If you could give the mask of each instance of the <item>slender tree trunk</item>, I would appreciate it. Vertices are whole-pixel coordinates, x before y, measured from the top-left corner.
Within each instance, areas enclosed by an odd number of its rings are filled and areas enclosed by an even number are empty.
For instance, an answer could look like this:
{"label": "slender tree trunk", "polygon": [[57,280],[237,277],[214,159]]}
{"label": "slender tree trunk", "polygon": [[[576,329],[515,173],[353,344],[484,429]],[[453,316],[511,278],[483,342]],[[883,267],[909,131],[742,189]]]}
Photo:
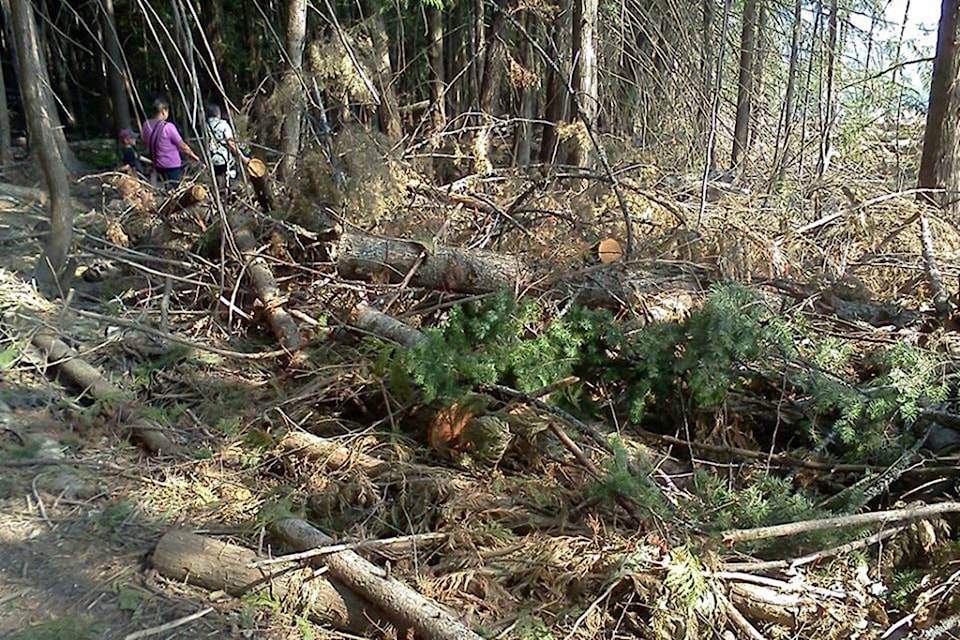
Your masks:
{"label": "slender tree trunk", "polygon": [[820,144],[818,165],[818,179],[822,179],[829,168],[832,153],[832,133],[836,111],[834,103],[834,84],[837,49],[838,17],[838,0],[831,0],[831,6],[828,24],[828,42],[826,78],[826,84],[824,100],[823,119],[820,135]]}
{"label": "slender tree trunk", "polygon": [[[572,84],[577,96],[571,107],[571,112],[591,125],[595,126],[599,103],[597,75],[597,61],[596,34],[599,6],[598,0],[574,0],[574,7],[572,25]],[[593,162],[587,137],[582,135],[572,139],[567,163],[576,166],[591,166]]]}
{"label": "slender tree trunk", "polygon": [[785,93],[782,124],[783,135],[777,146],[780,151],[775,161],[775,172],[770,191],[776,192],[784,179],[789,157],[789,147],[790,137],[793,130],[793,117],[795,109],[796,79],[798,68],[799,45],[802,22],[802,0],[795,0],[788,71],[787,85]]}
{"label": "slender tree trunk", "polygon": [[498,109],[499,98],[505,49],[501,36],[505,21],[506,2],[499,0],[492,16],[490,27],[487,32],[484,61],[484,70],[480,87],[479,106],[482,122],[474,142],[475,172],[486,173],[493,168],[490,159],[490,150],[494,111]]}
{"label": "slender tree trunk", "polygon": [[737,106],[731,163],[731,167],[737,171],[743,161],[749,136],[751,108],[753,95],[753,75],[756,37],[757,7],[758,0],[745,0],[742,21],[742,25]]}
{"label": "slender tree trunk", "polygon": [[[514,144],[514,164],[521,167],[529,165],[531,160],[531,153],[533,129],[532,122],[535,116],[536,96],[534,86],[524,83],[520,90],[520,121],[516,128]],[[535,70],[537,59],[532,44],[528,41],[524,41],[521,46],[521,64],[535,77],[539,77]],[[525,30],[532,35],[533,31],[529,12],[524,12],[520,19]]]}
{"label": "slender tree trunk", "polygon": [[545,163],[554,163],[557,159],[559,142],[557,125],[566,119],[568,106],[567,69],[569,39],[565,37],[571,9],[570,0],[560,0],[560,13],[553,21],[552,25],[546,25],[550,32],[551,47],[549,52],[555,55],[559,68],[563,73],[562,77],[551,69],[548,75],[544,105],[544,123],[540,152],[540,162]]}
{"label": "slender tree trunk", "polygon": [[430,86],[432,127],[433,131],[440,131],[446,124],[444,65],[444,39],[443,14],[440,8],[433,4],[427,4],[426,9],[428,28],[428,57],[430,69]]}
{"label": "slender tree trunk", "polygon": [[485,47],[486,21],[485,0],[473,0],[474,14],[471,23],[471,58],[472,80],[468,94],[469,103],[471,107],[479,102],[482,80],[485,74],[483,53]]}
{"label": "slender tree trunk", "polygon": [[72,239],[72,214],[66,165],[54,133],[60,129],[56,111],[51,108],[52,98],[42,94],[50,92],[49,85],[40,80],[45,76],[41,61],[36,24],[30,0],[11,0],[11,16],[19,54],[19,77],[39,80],[21,81],[21,91],[27,123],[38,154],[47,190],[50,196],[50,229],[44,252],[38,263],[35,275],[39,284],[47,293],[62,292],[61,285],[71,274],[64,274],[67,255]]}
{"label": "slender tree trunk", "polygon": [[956,211],[960,183],[960,128],[956,114],[960,111],[960,34],[960,0],[943,0],[929,99],[918,185],[922,189],[946,189],[945,197],[922,192],[919,199]]}
{"label": "slender tree trunk", "polygon": [[[228,65],[227,48],[224,32],[224,24],[225,20],[223,0],[204,0],[200,5],[200,18],[206,40],[209,44],[214,59],[209,62],[218,68],[220,77],[224,85],[223,90],[227,97],[235,95],[234,71],[236,67],[232,64]],[[216,74],[210,71],[202,72],[204,83],[204,93],[208,95],[217,95],[220,91],[216,83]],[[201,57],[207,56],[205,47],[200,48],[204,53]]]}
{"label": "slender tree trunk", "polygon": [[244,41],[246,48],[246,55],[243,66],[247,71],[241,74],[248,86],[256,86],[259,78],[262,64],[261,55],[262,48],[261,44],[260,29],[258,18],[259,14],[252,8],[248,2],[242,2],[243,27]]}
{"label": "slender tree trunk", "polygon": [[[709,135],[712,117],[710,106],[713,102],[712,98],[714,91],[714,24],[716,13],[715,0],[702,0],[702,43],[701,58],[702,96],[699,123],[701,135],[705,141],[713,143],[715,139]],[[714,148],[711,148],[708,153],[710,164],[709,170],[713,171],[716,167]]]}
{"label": "slender tree trunk", "polygon": [[748,155],[756,134],[757,115],[755,115],[764,104],[763,96],[764,88],[764,71],[768,49],[768,40],[765,36],[769,14],[766,0],[759,0],[756,40],[754,62],[751,108],[753,122],[750,124],[748,137],[747,150]]}
{"label": "slender tree trunk", "polygon": [[307,0],[288,0],[287,51],[289,65],[284,82],[284,92],[287,99],[281,137],[281,151],[283,155],[280,165],[280,174],[283,179],[287,179],[293,175],[300,149],[302,114],[304,106],[304,96],[301,79],[307,22]]}
{"label": "slender tree trunk", "polygon": [[10,168],[13,158],[11,139],[11,127],[10,116],[7,101],[6,85],[3,70],[3,65],[0,63],[0,170],[6,170]]}
{"label": "slender tree trunk", "polygon": [[116,29],[113,0],[100,0],[100,13],[104,46],[105,65],[107,72],[113,111],[114,134],[131,125],[130,110],[126,87],[124,71],[124,65],[119,38]]}
{"label": "slender tree trunk", "polygon": [[[3,9],[6,34],[10,48],[11,60],[15,65],[17,81],[22,95],[24,91],[23,84],[42,84],[44,89],[39,91],[39,98],[44,101],[44,111],[50,115],[51,134],[69,172],[78,171],[79,165],[67,143],[63,128],[59,118],[57,106],[53,94],[47,69],[40,48],[40,42],[36,34],[37,26],[33,14],[28,14],[34,29],[33,35],[37,49],[37,56],[41,63],[36,69],[36,74],[24,77],[22,72],[20,36],[17,32],[16,22],[13,17],[12,0],[0,0],[0,5]],[[28,126],[31,148],[40,143]]]}
{"label": "slender tree trunk", "polygon": [[[805,152],[807,148],[808,134],[807,127],[812,91],[804,91],[803,96],[803,106],[801,115],[799,119],[801,136],[799,141],[797,166],[798,170],[798,180],[804,180],[804,170]],[[817,0],[813,28],[810,43],[818,42],[822,28],[822,0]],[[817,62],[812,46],[806,70],[805,86],[809,88],[812,84],[813,73]]]}
{"label": "slender tree trunk", "polygon": [[377,110],[380,131],[394,141],[398,140],[402,135],[398,100],[393,82],[394,78],[389,52],[389,39],[387,35],[384,19],[375,2],[369,0],[365,0],[363,7],[364,15],[373,48],[375,60],[375,74],[374,83],[379,93],[379,102]]}

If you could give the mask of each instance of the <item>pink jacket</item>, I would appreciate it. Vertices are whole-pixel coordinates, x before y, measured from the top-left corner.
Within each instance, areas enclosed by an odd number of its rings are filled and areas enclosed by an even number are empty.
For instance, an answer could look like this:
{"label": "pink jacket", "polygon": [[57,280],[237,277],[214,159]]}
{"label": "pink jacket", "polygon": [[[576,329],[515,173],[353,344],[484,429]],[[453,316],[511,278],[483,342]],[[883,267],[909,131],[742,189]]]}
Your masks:
{"label": "pink jacket", "polygon": [[179,146],[182,142],[182,138],[176,126],[168,121],[161,121],[147,120],[142,124],[143,141],[157,169],[172,169],[181,167],[182,163]]}

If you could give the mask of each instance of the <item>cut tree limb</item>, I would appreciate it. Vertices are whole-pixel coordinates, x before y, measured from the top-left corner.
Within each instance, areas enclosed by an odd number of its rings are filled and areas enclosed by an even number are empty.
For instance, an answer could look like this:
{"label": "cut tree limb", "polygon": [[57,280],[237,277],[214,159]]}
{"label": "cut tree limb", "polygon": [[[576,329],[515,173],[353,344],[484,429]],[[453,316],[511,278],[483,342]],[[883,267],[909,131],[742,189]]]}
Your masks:
{"label": "cut tree limb", "polygon": [[[327,567],[332,578],[341,582],[382,609],[397,627],[411,629],[417,637],[429,640],[481,640],[481,636],[472,631],[437,604],[396,579],[390,577],[381,569],[352,551],[344,551],[313,559],[314,564]],[[301,551],[331,544],[333,539],[302,520],[287,517],[273,524],[272,532],[294,551]]]}
{"label": "cut tree limb", "polygon": [[922,213],[919,215],[920,225],[920,237],[922,245],[922,252],[926,267],[926,273],[931,289],[933,302],[938,316],[943,319],[950,315],[951,307],[948,294],[943,284],[943,278],[939,268],[928,217]]}
{"label": "cut tree limb", "polygon": [[246,263],[246,272],[258,298],[263,305],[266,319],[268,324],[282,347],[292,353],[300,349],[301,339],[299,329],[296,322],[283,306],[284,301],[272,272],[266,262],[257,252],[257,243],[250,227],[250,219],[231,212],[228,218],[236,245]]}
{"label": "cut tree limb", "polygon": [[42,330],[35,333],[32,338],[32,343],[45,357],[48,363],[57,367],[60,373],[74,385],[95,400],[113,408],[117,423],[122,425],[150,451],[155,453],[180,454],[180,448],[171,441],[158,426],[139,414],[132,406],[132,396],[117,387],[109,381],[95,368],[80,358],[78,354],[61,340],[51,330]]}
{"label": "cut tree limb", "polygon": [[241,596],[264,587],[269,587],[272,597],[295,608],[307,602],[310,617],[319,623],[332,626],[340,630],[361,634],[383,626],[384,616],[378,609],[341,584],[322,576],[317,576],[314,571],[298,569],[298,565],[291,563],[272,566],[268,569],[254,566],[260,559],[254,551],[182,530],[170,530],[161,538],[151,557],[151,563],[162,575],[171,580],[182,581],[214,591],[222,591],[234,596]]}
{"label": "cut tree limb", "polygon": [[365,303],[360,303],[354,309],[351,315],[351,324],[363,330],[378,336],[391,340],[409,348],[426,340],[425,335],[416,329],[392,317],[381,312]]}
{"label": "cut tree limb", "polygon": [[750,529],[728,530],[721,534],[723,541],[727,544],[803,534],[817,531],[830,530],[878,524],[896,524],[932,518],[943,514],[960,512],[960,502],[946,502],[916,507],[812,520]]}

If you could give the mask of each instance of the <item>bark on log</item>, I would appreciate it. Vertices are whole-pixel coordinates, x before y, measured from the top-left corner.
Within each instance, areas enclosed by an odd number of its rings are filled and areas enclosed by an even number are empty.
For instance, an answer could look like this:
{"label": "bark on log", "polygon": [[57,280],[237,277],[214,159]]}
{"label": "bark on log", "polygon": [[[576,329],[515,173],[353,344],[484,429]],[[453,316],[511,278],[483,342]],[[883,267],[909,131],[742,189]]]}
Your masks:
{"label": "bark on log", "polygon": [[298,454],[310,460],[321,461],[330,469],[335,470],[350,466],[358,466],[369,473],[373,470],[385,468],[387,464],[384,460],[354,451],[331,440],[301,431],[291,431],[286,434],[279,444],[280,450],[289,454]]}
{"label": "bark on log", "polygon": [[309,602],[308,613],[316,623],[332,626],[342,631],[363,634],[385,626],[383,613],[344,586],[323,576],[313,576],[313,571],[296,570],[294,563],[283,563],[260,567],[250,567],[260,558],[251,550],[181,530],[170,530],[161,538],[151,557],[151,563],[163,576],[214,591],[222,591],[236,597],[268,586],[272,596],[283,602],[296,605]]}
{"label": "bark on log", "polygon": [[409,276],[408,283],[413,286],[470,294],[487,293],[505,289],[538,294],[546,293],[574,297],[580,304],[610,308],[642,307],[650,320],[673,320],[682,317],[702,299],[704,289],[711,281],[709,273],[671,266],[645,268],[619,263],[597,266],[575,272],[556,275],[550,273],[550,264],[540,268],[519,256],[486,251],[441,246],[431,247],[412,241],[379,237],[356,232],[347,232],[341,236],[338,253],[338,271],[343,278],[380,282],[401,283]]}
{"label": "bark on log", "polygon": [[131,409],[132,396],[120,389],[103,377],[98,370],[81,359],[79,355],[50,331],[42,330],[34,334],[32,341],[33,345],[42,352],[49,364],[56,366],[61,374],[77,387],[94,399],[109,406],[113,406],[117,421],[137,439],[152,453],[180,454],[180,448],[175,444],[153,423],[137,413],[135,409]]}
{"label": "bark on log", "polygon": [[[398,627],[412,629],[416,636],[429,640],[481,640],[481,636],[472,631],[431,600],[423,596],[398,580],[388,577],[384,571],[352,551],[344,551],[312,559],[314,564],[328,567],[330,576],[346,585],[381,608]],[[301,551],[332,543],[333,539],[302,520],[289,518],[274,523],[271,529],[292,550]]]}
{"label": "bark on log", "polygon": [[208,194],[206,188],[202,185],[194,184],[184,190],[174,194],[167,199],[160,207],[158,212],[161,217],[165,217],[177,212],[188,208],[206,200]]}
{"label": "bark on log", "polygon": [[364,303],[361,303],[355,307],[351,315],[351,323],[355,326],[374,335],[394,341],[406,347],[412,347],[426,339],[423,333],[396,319],[383,313]]}
{"label": "bark on log", "polygon": [[283,307],[283,300],[273,274],[263,258],[258,255],[256,240],[250,228],[249,221],[235,213],[231,213],[228,218],[236,245],[247,264],[245,271],[259,299],[263,305],[267,322],[282,347],[292,353],[300,348],[300,335],[298,326],[292,317]]}
{"label": "bark on log", "polygon": [[[34,204],[45,206],[49,203],[49,195],[45,189],[24,186],[0,182],[0,196],[7,196],[17,200],[26,204]],[[82,211],[84,208],[79,202],[72,198],[70,199],[71,208],[77,211]]]}
{"label": "bark on log", "polygon": [[267,166],[263,161],[258,158],[251,158],[246,167],[246,172],[254,191],[258,203],[261,209],[265,213],[271,211],[273,207],[273,198],[271,186],[269,182],[269,174]]}
{"label": "bark on log", "polygon": [[516,288],[530,279],[529,269],[519,257],[487,251],[454,248],[441,246],[429,247],[419,242],[379,237],[355,232],[346,232],[341,237],[339,245],[338,270],[342,276],[349,279],[396,283],[402,282],[423,255],[422,262],[409,281],[410,285],[463,293],[484,293]]}
{"label": "bark on log", "polygon": [[950,315],[951,307],[949,296],[943,284],[943,279],[936,256],[932,234],[927,216],[921,213],[919,217],[920,221],[920,237],[922,245],[922,253],[926,268],[926,273],[931,290],[933,303],[939,318],[944,319]]}

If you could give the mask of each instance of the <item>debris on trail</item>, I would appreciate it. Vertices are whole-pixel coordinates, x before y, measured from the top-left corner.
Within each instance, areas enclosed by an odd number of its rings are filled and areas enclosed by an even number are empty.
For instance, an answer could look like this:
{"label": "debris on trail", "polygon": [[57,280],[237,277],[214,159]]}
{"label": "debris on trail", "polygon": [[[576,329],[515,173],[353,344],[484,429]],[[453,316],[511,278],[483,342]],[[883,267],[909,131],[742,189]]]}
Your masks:
{"label": "debris on trail", "polygon": [[[697,198],[625,171],[618,179],[631,204],[635,254],[628,257],[619,239],[628,237],[608,180],[577,174],[531,178],[519,172],[470,177],[440,190],[391,159],[381,181],[337,186],[323,166],[309,166],[285,183],[271,182],[265,161],[246,166],[253,188],[200,193],[198,184],[166,198],[128,176],[105,182],[105,193],[119,195],[101,215],[82,219],[79,255],[91,272],[62,307],[44,303],[4,270],[3,354],[43,370],[50,363],[154,451],[177,454],[180,466],[151,467],[142,490],[144,509],[179,523],[159,526],[151,563],[170,584],[275,599],[277,611],[355,634],[408,633],[430,638],[522,637],[699,638],[708,628],[750,637],[879,638],[905,628],[929,628],[957,612],[953,600],[931,601],[911,571],[923,565],[931,587],[945,594],[957,580],[950,574],[953,464],[947,454],[960,440],[960,409],[954,403],[955,313],[947,293],[960,233],[910,200],[864,197],[816,220],[785,220],[747,193],[730,189],[715,194],[697,226]],[[95,278],[94,261],[110,265],[110,278]],[[350,160],[364,163],[377,141]],[[377,201],[368,218],[355,204]],[[230,543],[211,537],[224,529],[235,537]]]}

